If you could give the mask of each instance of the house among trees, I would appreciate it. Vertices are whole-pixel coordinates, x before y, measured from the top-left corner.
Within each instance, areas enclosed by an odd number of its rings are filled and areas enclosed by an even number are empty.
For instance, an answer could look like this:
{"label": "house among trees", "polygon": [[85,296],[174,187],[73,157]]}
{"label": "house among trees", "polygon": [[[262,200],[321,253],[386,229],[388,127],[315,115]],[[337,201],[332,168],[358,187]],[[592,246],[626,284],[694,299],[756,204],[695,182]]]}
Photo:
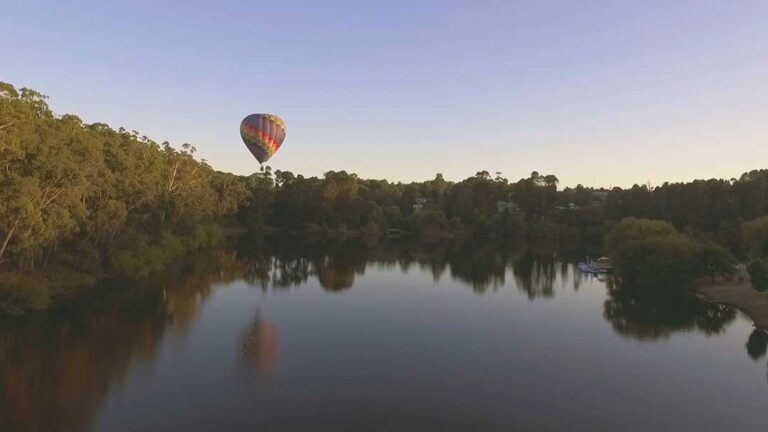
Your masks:
{"label": "house among trees", "polygon": [[415,210],[423,208],[426,203],[427,199],[425,198],[417,198],[414,200],[413,209]]}
{"label": "house among trees", "polygon": [[607,200],[609,193],[609,191],[601,190],[596,190],[591,192],[591,200],[594,202],[603,203]]}
{"label": "house among trees", "polygon": [[578,205],[572,202],[570,202],[566,204],[559,204],[554,207],[558,211],[576,210],[580,208]]}
{"label": "house among trees", "polygon": [[522,210],[518,204],[514,201],[500,201],[502,200],[496,202],[497,209],[498,213],[508,212],[511,213],[522,213]]}

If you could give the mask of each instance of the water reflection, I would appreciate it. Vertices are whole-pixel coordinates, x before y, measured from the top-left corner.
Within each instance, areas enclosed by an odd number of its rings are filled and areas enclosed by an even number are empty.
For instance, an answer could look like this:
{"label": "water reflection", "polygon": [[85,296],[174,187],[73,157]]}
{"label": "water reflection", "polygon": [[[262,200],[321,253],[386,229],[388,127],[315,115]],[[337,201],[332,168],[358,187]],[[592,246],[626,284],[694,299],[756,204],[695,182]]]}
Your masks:
{"label": "water reflection", "polygon": [[[370,266],[405,272],[415,268],[430,274],[435,282],[450,277],[480,295],[507,287],[516,287],[528,300],[555,298],[559,282],[572,284],[572,289],[578,291],[585,279],[568,263],[578,260],[578,253],[546,245],[508,245],[449,242],[428,244],[384,243],[373,245],[357,242],[338,244],[304,243],[297,239],[246,241],[235,249],[212,251],[192,257],[154,279],[138,284],[118,285],[67,309],[29,319],[0,325],[0,431],[88,430],[106,395],[124,382],[129,370],[156,357],[166,334],[185,337],[200,318],[201,308],[216,290],[228,282],[241,280],[264,291],[296,289],[314,278],[325,291],[345,295]],[[645,341],[663,339],[678,331],[695,331],[710,335],[722,332],[737,316],[731,309],[702,302],[689,296],[659,296],[618,289],[609,283],[607,297],[603,306],[603,316],[620,336]],[[279,361],[279,328],[268,318],[265,310],[257,309],[238,337],[239,357],[244,368],[257,376],[273,373]],[[755,329],[745,346],[750,357],[757,360],[765,356],[768,344],[768,334]]]}
{"label": "water reflection", "polygon": [[129,369],[135,364],[151,358],[155,355],[167,317],[165,306],[155,295],[138,299],[129,299],[92,309],[81,315],[68,315],[54,314],[0,331],[0,431],[17,431],[87,430],[95,410],[111,387],[120,383]]}
{"label": "water reflection", "polygon": [[258,374],[266,374],[274,368],[277,356],[278,333],[276,325],[268,321],[262,312],[257,312],[255,319],[248,327],[242,336],[241,353],[246,365],[252,365]]}
{"label": "water reflection", "polygon": [[145,295],[150,296],[157,295],[154,288],[158,286],[162,287],[161,293],[166,316],[173,324],[173,331],[179,333],[187,332],[196,319],[200,307],[211,294],[215,284],[230,282],[245,278],[252,270],[252,266],[233,250],[218,250],[191,256],[183,264],[162,275],[160,279],[147,281],[145,286],[137,287],[129,287],[136,291],[144,287]]}
{"label": "water reflection", "polygon": [[[561,249],[552,244],[503,244],[466,242],[410,243],[387,243],[371,246],[361,242],[349,242],[341,244],[307,244],[291,238],[272,243],[245,243],[240,249],[244,258],[250,261],[246,281],[258,286],[278,288],[298,285],[305,282],[311,277],[316,277],[324,289],[337,293],[353,287],[356,275],[364,275],[367,265],[374,263],[383,268],[399,267],[405,273],[414,266],[431,273],[434,281],[439,282],[447,273],[452,279],[467,283],[478,295],[505,286],[508,271],[512,269],[516,284],[531,299],[554,296],[554,281],[560,275],[565,281],[568,270],[568,259],[561,253]],[[574,277],[574,283],[577,290],[581,277]]]}
{"label": "water reflection", "polygon": [[129,369],[155,357],[165,331],[185,333],[197,318],[200,306],[211,293],[213,284],[240,278],[247,267],[232,250],[213,253],[193,257],[147,285],[122,285],[67,309],[0,326],[0,431],[23,431],[88,430],[94,414],[110,388],[121,383]]}
{"label": "water reflection", "polygon": [[622,336],[642,341],[650,341],[667,338],[675,332],[696,330],[708,335],[720,333],[736,316],[735,310],[724,306],[707,303],[685,293],[650,292],[616,287],[608,283],[608,295],[603,308],[604,317],[610,322],[614,330]]}
{"label": "water reflection", "polygon": [[749,356],[755,361],[759,360],[765,356],[768,349],[768,333],[760,329],[755,328],[752,332],[749,337],[745,347]]}

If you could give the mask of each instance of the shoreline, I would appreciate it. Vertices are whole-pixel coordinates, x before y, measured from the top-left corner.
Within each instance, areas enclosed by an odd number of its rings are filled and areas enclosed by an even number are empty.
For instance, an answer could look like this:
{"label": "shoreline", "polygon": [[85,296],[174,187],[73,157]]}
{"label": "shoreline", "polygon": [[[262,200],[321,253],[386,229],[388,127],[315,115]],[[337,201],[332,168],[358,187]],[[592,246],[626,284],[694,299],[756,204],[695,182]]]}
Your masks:
{"label": "shoreline", "polygon": [[706,301],[719,304],[725,305],[739,310],[746,314],[753,322],[756,327],[764,330],[768,330],[768,293],[763,293],[759,292],[753,288],[749,280],[743,282],[723,281],[710,282],[708,281],[699,281],[694,283],[690,289],[694,294]]}

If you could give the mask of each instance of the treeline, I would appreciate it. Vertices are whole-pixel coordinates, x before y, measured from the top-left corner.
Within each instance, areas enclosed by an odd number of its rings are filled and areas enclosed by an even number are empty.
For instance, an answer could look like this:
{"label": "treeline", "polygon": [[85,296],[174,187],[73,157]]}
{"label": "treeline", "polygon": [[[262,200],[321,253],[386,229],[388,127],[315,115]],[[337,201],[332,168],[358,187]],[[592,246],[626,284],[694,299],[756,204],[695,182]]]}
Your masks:
{"label": "treeline", "polygon": [[287,171],[266,171],[248,177],[248,188],[256,199],[240,211],[241,220],[251,227],[268,226],[294,230],[360,230],[365,233],[379,233],[391,228],[402,229],[426,238],[445,233],[517,238],[566,238],[601,242],[604,236],[613,226],[626,217],[646,218],[668,221],[680,232],[701,241],[710,241],[725,247],[738,257],[746,257],[754,253],[754,236],[745,236],[743,230],[746,223],[768,214],[768,170],[755,170],[729,180],[697,180],[687,183],[666,183],[657,187],[635,185],[631,188],[594,189],[580,186],[558,190],[558,177],[534,172],[527,178],[512,183],[498,173],[494,177],[484,170],[458,183],[448,182],[439,174],[431,181],[404,184],[377,180],[365,180],[344,172],[327,172],[323,178],[298,176]]}
{"label": "treeline", "polygon": [[327,173],[321,178],[298,175],[285,171],[272,171],[268,169],[248,177],[247,184],[253,198],[240,212],[241,221],[250,228],[269,227],[305,232],[357,232],[367,235],[378,235],[390,229],[402,230],[426,239],[438,237],[442,234],[469,234],[477,236],[559,238],[592,233],[602,235],[602,223],[594,209],[588,207],[579,212],[570,212],[565,209],[557,210],[571,199],[588,204],[592,196],[584,189],[557,192],[558,179],[553,175],[541,175],[534,171],[530,177],[511,183],[498,173],[494,178],[486,171],[479,172],[474,176],[457,183],[446,181],[440,173],[432,181],[408,183],[395,183],[384,180],[366,180],[344,171]]}
{"label": "treeline", "polygon": [[626,217],[647,218],[667,221],[671,223],[680,231],[692,237],[714,241],[726,247],[739,257],[745,257],[753,252],[743,240],[742,225],[746,222],[768,215],[768,169],[760,169],[742,174],[739,178],[725,179],[696,180],[686,183],[665,183],[657,187],[643,186],[636,185],[628,189],[613,188],[606,197],[606,220],[618,221]]}

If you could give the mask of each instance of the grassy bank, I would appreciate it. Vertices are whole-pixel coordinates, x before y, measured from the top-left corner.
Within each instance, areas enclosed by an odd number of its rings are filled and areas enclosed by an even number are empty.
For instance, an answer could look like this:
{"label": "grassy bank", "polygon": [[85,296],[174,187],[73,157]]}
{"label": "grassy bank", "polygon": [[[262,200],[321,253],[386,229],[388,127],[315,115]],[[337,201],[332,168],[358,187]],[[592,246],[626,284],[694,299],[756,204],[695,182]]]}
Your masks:
{"label": "grassy bank", "polygon": [[754,322],[755,326],[761,329],[768,330],[768,293],[761,293],[754,289],[749,281],[740,282],[720,280],[713,283],[708,281],[698,281],[692,285],[691,290],[697,295],[709,302],[721,304],[733,307],[745,313]]}

